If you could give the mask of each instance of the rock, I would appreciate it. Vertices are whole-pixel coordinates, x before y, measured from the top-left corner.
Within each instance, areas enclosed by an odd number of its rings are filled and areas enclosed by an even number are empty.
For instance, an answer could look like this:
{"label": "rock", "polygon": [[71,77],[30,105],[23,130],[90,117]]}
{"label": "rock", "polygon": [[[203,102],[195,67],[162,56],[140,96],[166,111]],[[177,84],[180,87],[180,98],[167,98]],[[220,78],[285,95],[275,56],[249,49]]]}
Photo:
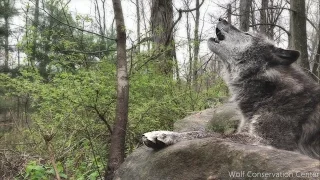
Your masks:
{"label": "rock", "polygon": [[177,121],[174,125],[174,130],[178,132],[195,131],[211,131],[228,134],[236,129],[241,117],[237,110],[238,110],[237,106],[235,104],[231,103],[227,103],[215,108],[213,108],[207,109],[191,115],[183,119]]}
{"label": "rock", "polygon": [[231,103],[226,103],[221,106],[214,109],[214,113],[211,117],[211,119],[206,126],[207,126],[207,131],[211,131],[220,133],[225,134],[229,134],[234,133],[237,129],[239,122],[240,124],[241,116],[238,108],[235,104]]}
{"label": "rock", "polygon": [[[282,179],[297,179],[301,180],[306,179],[320,179],[320,164],[319,160],[312,159],[299,153],[276,149],[268,146],[258,146],[248,144],[244,141],[236,141],[228,139],[222,139],[218,137],[211,137],[209,138],[197,139],[178,142],[178,143],[157,151],[144,146],[137,149],[130,155],[126,159],[116,173],[114,180],[208,180],[245,179]],[[233,103],[228,103],[214,109],[207,109],[198,113],[189,116],[175,123],[175,131],[181,132],[202,130],[220,132],[220,133],[229,134],[235,131],[241,117],[237,111],[237,107]]]}
{"label": "rock", "polygon": [[[320,180],[320,163],[319,161],[297,153],[275,149],[270,147],[262,146],[245,145],[217,138],[206,138],[179,142],[176,144],[158,151],[145,147],[142,147],[138,149],[129,156],[116,173],[115,180],[206,180],[247,179],[279,179],[279,178],[295,180],[311,179]],[[239,178],[231,178],[236,172]]]}

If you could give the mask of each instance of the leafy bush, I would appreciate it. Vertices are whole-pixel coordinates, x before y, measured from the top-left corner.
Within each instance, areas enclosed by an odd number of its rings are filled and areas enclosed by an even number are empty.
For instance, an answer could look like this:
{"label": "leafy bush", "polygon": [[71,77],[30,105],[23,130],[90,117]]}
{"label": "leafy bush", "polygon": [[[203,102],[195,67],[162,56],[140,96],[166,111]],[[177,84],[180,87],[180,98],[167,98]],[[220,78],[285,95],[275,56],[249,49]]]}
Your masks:
{"label": "leafy bush", "polygon": [[[36,161],[31,161],[26,165],[25,172],[25,173],[21,175],[22,178],[28,180],[40,180],[38,179],[44,180],[53,179],[55,176],[55,172],[52,166],[46,166],[38,164]],[[61,163],[58,163],[57,166],[59,176],[63,179],[67,179],[67,175],[63,173],[63,168]]]}

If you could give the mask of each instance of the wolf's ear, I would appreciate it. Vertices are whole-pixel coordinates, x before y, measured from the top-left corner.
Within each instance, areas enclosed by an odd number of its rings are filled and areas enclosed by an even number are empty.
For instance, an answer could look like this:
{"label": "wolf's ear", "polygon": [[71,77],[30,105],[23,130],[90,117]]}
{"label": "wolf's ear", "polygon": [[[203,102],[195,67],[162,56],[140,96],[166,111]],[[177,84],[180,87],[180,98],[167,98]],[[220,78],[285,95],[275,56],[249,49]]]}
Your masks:
{"label": "wolf's ear", "polygon": [[299,57],[300,56],[300,52],[295,50],[287,50],[280,48],[273,47],[272,53],[277,57],[273,58],[273,59],[271,63],[273,63],[281,65],[289,65],[296,61]]}

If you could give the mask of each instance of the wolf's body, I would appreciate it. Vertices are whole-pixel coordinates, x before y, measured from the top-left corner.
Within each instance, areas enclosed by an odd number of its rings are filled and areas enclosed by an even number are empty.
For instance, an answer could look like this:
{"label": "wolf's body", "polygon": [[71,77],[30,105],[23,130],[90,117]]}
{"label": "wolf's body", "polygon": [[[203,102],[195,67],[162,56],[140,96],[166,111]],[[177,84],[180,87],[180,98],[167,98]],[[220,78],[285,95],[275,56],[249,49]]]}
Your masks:
{"label": "wolf's body", "polygon": [[298,150],[302,153],[314,158],[320,159],[320,86],[299,68],[292,64],[299,58],[299,52],[291,50],[286,50],[276,47],[270,42],[262,37],[242,32],[231,25],[224,20],[220,20],[216,27],[217,38],[209,38],[208,43],[209,49],[220,57],[224,65],[224,79],[228,85],[232,95],[232,100],[239,106],[243,119],[239,126],[238,133],[245,133],[262,139],[269,144],[280,149],[291,150]]}

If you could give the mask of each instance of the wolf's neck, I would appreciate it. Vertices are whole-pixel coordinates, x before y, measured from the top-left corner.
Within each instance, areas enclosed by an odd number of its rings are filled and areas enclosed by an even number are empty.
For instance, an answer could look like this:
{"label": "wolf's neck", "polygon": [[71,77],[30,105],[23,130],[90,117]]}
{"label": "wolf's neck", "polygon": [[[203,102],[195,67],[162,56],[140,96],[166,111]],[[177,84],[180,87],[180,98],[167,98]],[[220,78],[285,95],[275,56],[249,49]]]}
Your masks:
{"label": "wolf's neck", "polygon": [[308,114],[312,112],[310,112],[316,104],[320,104],[320,90],[317,86],[309,85],[311,86],[293,87],[295,86],[290,87],[286,84],[279,84],[279,82],[272,82],[267,80],[255,79],[246,80],[246,81],[230,83],[230,87],[233,94],[233,99],[238,105],[242,112],[245,116],[250,117],[258,113],[269,111],[275,111],[284,115],[289,115],[293,112],[298,112],[304,114]]}
{"label": "wolf's neck", "polygon": [[256,111],[262,106],[266,105],[270,101],[270,97],[273,96],[276,90],[276,85],[272,82],[260,80],[245,80],[247,81],[237,82],[231,82],[230,84],[230,88],[231,92],[233,95],[232,99],[239,105],[239,107],[243,113],[250,115],[252,113]]}

